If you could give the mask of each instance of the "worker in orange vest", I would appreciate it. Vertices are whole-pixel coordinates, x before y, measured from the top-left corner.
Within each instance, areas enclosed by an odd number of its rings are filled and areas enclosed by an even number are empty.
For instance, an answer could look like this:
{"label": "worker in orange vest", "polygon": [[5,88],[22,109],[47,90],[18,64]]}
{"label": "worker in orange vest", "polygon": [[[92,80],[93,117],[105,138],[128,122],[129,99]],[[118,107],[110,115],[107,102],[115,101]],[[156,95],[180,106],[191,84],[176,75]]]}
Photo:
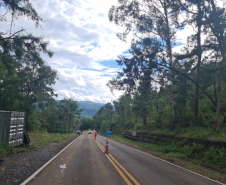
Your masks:
{"label": "worker in orange vest", "polygon": [[95,139],[96,141],[97,132],[95,129]]}

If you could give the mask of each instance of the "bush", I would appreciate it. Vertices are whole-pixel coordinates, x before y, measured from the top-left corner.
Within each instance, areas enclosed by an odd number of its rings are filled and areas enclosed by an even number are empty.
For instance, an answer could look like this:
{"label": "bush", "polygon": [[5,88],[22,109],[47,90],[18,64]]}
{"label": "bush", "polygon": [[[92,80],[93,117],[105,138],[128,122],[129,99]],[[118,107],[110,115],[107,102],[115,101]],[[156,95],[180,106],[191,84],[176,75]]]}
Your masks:
{"label": "bush", "polygon": [[137,123],[136,125],[135,123],[134,129],[137,131],[142,129],[142,124],[141,123]]}
{"label": "bush", "polygon": [[8,155],[17,153],[17,148],[12,146],[0,144],[0,159]]}
{"label": "bush", "polygon": [[101,126],[100,130],[101,128],[101,131],[107,131],[105,130],[109,129],[110,125],[110,122],[106,120],[102,122]]}
{"label": "bush", "polygon": [[173,153],[175,152],[171,152],[165,155],[168,157],[177,158],[183,160],[187,159],[185,158],[187,157],[183,154],[178,152]]}

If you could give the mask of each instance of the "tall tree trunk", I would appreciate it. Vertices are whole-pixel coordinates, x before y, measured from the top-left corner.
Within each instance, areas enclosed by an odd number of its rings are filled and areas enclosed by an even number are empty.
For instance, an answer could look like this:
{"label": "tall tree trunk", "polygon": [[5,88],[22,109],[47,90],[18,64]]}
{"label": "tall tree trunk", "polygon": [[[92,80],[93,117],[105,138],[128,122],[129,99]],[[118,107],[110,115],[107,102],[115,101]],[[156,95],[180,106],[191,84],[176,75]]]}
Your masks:
{"label": "tall tree trunk", "polygon": [[147,120],[146,116],[143,120],[144,126],[148,125],[147,124]]}
{"label": "tall tree trunk", "polygon": [[67,114],[65,110],[65,106],[64,108],[65,120],[65,133],[67,133]]}
{"label": "tall tree trunk", "polygon": [[218,124],[219,120],[221,113],[220,115],[221,111],[220,113],[220,108],[221,96],[222,90],[221,86],[222,82],[222,75],[221,70],[219,74],[218,85],[218,93],[217,100],[216,104],[217,102],[216,115],[214,125],[214,130],[216,131]]}
{"label": "tall tree trunk", "polygon": [[[166,41],[167,46],[167,50],[170,62],[170,67],[174,66],[173,65],[172,47],[171,42],[170,30],[168,17],[168,13],[166,3],[166,1],[164,0],[164,5],[163,3],[164,9],[165,19],[167,28]],[[174,107],[176,103],[175,104],[174,98],[175,100],[175,94],[172,94],[172,113],[174,117],[175,115],[175,111]],[[171,69],[172,79],[172,90],[175,90],[175,86],[173,82],[174,78],[173,72]]]}
{"label": "tall tree trunk", "polygon": [[[215,18],[217,19],[214,19],[214,23],[212,24],[216,24],[217,30],[214,26],[212,27],[211,28],[214,34],[217,39],[219,48],[220,48],[222,60],[219,65],[221,65],[221,63],[225,63],[226,62],[225,49],[226,46],[225,41],[224,34],[224,30],[219,19]],[[222,72],[220,69],[218,79],[218,91],[216,105],[216,113],[214,125],[214,129],[216,132],[219,123],[221,122],[219,121],[223,121],[222,118],[220,107],[221,99],[222,90],[221,86],[223,81],[222,77],[223,78]],[[210,0],[210,5],[211,3],[213,13],[216,15],[217,11],[216,5],[214,0]]]}
{"label": "tall tree trunk", "polygon": [[215,76],[213,80],[214,88],[214,94],[215,102],[217,102],[217,98],[216,87],[216,81]]}
{"label": "tall tree trunk", "polygon": [[201,44],[201,30],[202,22],[201,9],[201,5],[202,4],[198,3],[198,11],[197,24],[198,28],[197,37],[197,46],[200,51],[199,50],[198,57],[198,62],[196,67],[197,69],[196,83],[195,90],[195,119],[197,120],[199,113],[199,97],[198,99],[199,91],[199,87],[200,71],[201,59],[202,55]]}
{"label": "tall tree trunk", "polygon": [[28,105],[29,95],[29,91],[26,97],[26,102],[25,115],[26,120],[25,121],[27,126],[28,124]]}
{"label": "tall tree trunk", "polygon": [[65,133],[67,133],[67,117],[65,120]]}

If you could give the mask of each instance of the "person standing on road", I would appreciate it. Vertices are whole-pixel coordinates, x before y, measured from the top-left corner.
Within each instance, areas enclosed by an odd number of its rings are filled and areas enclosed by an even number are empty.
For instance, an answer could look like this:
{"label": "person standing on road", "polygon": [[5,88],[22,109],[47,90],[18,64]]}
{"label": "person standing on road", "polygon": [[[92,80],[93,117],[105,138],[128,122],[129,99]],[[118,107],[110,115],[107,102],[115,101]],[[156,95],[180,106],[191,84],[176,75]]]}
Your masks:
{"label": "person standing on road", "polygon": [[95,141],[97,136],[97,131],[95,129]]}

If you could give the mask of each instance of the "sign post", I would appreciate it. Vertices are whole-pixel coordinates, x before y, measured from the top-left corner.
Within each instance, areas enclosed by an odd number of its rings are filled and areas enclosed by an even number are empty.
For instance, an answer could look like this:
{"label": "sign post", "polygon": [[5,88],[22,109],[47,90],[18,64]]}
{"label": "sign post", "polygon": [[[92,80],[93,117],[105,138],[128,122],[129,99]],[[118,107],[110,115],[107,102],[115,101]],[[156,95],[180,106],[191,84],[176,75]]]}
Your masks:
{"label": "sign post", "polygon": [[133,131],[132,134],[132,136],[136,137],[137,136],[137,132]]}

